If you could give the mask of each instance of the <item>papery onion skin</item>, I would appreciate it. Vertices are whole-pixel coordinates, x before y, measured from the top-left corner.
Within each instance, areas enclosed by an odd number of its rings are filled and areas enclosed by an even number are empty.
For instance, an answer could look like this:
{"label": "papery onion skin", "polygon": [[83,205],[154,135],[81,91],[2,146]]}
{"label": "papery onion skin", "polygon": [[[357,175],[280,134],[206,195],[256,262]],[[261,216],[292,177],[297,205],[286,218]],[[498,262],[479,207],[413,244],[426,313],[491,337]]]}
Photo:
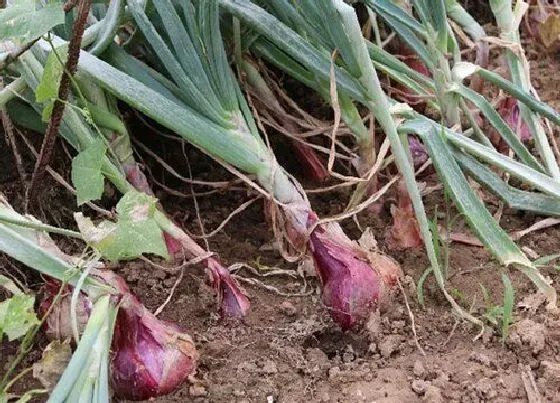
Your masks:
{"label": "papery onion skin", "polygon": [[[51,311],[43,324],[43,330],[46,336],[50,340],[64,340],[72,337],[73,335],[71,320],[71,304],[72,290],[70,286],[66,285],[60,294],[60,297],[56,306]],[[54,300],[59,293],[62,283],[49,277],[38,293],[43,297],[39,306],[39,313],[42,318],[47,314]],[[80,334],[85,328],[90,314],[93,307],[91,300],[81,291],[76,307],[76,313]]]}
{"label": "papery onion skin", "polygon": [[239,286],[228,270],[217,261],[210,258],[206,265],[212,276],[214,288],[218,291],[219,295],[220,312],[221,316],[225,318],[240,319],[244,318],[250,309],[250,303],[249,299],[243,290]]}

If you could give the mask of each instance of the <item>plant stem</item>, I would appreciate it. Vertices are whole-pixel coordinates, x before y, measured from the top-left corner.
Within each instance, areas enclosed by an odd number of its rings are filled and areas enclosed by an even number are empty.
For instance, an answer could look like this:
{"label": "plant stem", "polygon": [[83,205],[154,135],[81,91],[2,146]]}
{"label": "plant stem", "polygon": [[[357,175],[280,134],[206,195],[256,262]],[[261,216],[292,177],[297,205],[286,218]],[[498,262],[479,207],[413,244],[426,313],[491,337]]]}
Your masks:
{"label": "plant stem", "polygon": [[51,159],[57,135],[61,124],[66,102],[70,91],[71,76],[76,72],[79,58],[81,42],[92,0],[82,0],[78,12],[78,17],[73,26],[73,33],[69,44],[68,57],[60,82],[57,100],[54,103],[52,114],[42,145],[40,153],[35,165],[31,181],[27,195],[33,197],[36,189],[44,174],[45,169]]}
{"label": "plant stem", "polygon": [[40,231],[51,233],[54,233],[62,235],[79,239],[83,239],[82,235],[78,232],[74,231],[51,226],[39,222],[35,222],[26,220],[22,220],[16,219],[6,216],[0,212],[0,223],[4,223],[11,224]]}

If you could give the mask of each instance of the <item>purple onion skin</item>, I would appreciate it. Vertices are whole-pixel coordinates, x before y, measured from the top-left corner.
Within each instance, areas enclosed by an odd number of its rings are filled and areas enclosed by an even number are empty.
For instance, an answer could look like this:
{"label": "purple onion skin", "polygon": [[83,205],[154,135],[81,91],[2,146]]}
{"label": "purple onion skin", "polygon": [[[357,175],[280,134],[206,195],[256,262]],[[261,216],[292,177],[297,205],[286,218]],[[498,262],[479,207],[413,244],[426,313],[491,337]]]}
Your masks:
{"label": "purple onion skin", "polygon": [[342,234],[319,226],[312,233],[310,237],[315,265],[323,286],[323,301],[329,310],[330,315],[343,330],[351,329],[367,320],[372,312],[376,311],[386,291],[387,286],[394,285],[399,274],[399,268],[389,259],[378,256],[373,263],[366,253],[347,239],[342,238]]}
{"label": "purple onion skin", "polygon": [[413,163],[415,168],[419,168],[427,161],[429,157],[427,152],[423,144],[414,136],[408,136],[409,148],[410,153],[412,157]]}
{"label": "purple onion skin", "polygon": [[124,301],[119,311],[112,344],[111,371],[111,385],[113,390],[118,398],[133,400],[143,400],[164,395],[173,391],[187,379],[194,372],[198,356],[194,344],[188,335],[171,323],[161,321],[156,318],[130,294],[125,297],[129,301]]}
{"label": "purple onion skin", "polygon": [[527,125],[524,121],[519,122],[520,118],[520,112],[518,102],[515,98],[508,96],[502,103],[499,108],[499,112],[514,132],[518,130],[519,125],[519,132],[520,140],[525,143],[531,139],[531,134],[529,129]]}
{"label": "purple onion skin", "polygon": [[220,307],[220,313],[223,318],[241,319],[245,317],[250,308],[250,302],[248,297],[231,276],[230,272],[214,259],[209,259],[206,265],[211,274],[213,281],[213,286],[218,292]]}
{"label": "purple onion skin", "polygon": [[122,296],[111,347],[111,386],[117,397],[122,399],[137,400],[143,400],[164,395],[173,391],[187,379],[194,372],[198,356],[193,342],[189,335],[174,324],[157,319],[130,291],[124,280],[113,272],[103,271],[101,275],[104,280],[116,288]]}
{"label": "purple onion skin", "polygon": [[[115,273],[105,270],[97,270],[94,275],[118,290],[120,301],[111,348],[111,386],[117,398],[133,400],[144,400],[170,393],[182,384],[195,370],[198,357],[194,344],[190,336],[174,324],[157,319],[130,291],[123,279]],[[51,325],[50,333],[64,340],[72,335],[69,313],[64,321],[57,320],[65,310],[65,304],[69,305],[70,293],[67,301],[63,299],[50,311],[56,320],[50,321],[50,315],[46,323]],[[53,281],[43,288],[45,295],[40,307],[41,311],[47,311],[59,289]],[[83,293],[80,297],[80,303],[92,304],[87,296]],[[56,324],[57,328],[51,328]]]}

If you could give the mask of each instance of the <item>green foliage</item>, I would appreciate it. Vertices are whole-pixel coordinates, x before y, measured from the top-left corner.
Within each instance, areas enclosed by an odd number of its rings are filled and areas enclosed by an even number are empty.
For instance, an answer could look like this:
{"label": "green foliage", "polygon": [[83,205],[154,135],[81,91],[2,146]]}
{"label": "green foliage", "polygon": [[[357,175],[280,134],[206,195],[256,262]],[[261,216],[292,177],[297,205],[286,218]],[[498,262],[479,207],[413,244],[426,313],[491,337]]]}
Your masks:
{"label": "green foliage", "polygon": [[14,4],[0,11],[0,40],[9,40],[19,44],[29,42],[43,35],[49,31],[54,27],[64,23],[64,13],[60,3],[56,3],[48,4],[42,8],[36,10],[36,2],[33,0],[19,0]]}
{"label": "green foliage", "polygon": [[417,283],[416,289],[418,301],[423,308],[425,305],[425,299],[423,287],[426,280],[431,273],[433,273],[433,269],[429,266],[423,273]]}
{"label": "green foliage", "polygon": [[76,156],[72,162],[72,182],[76,188],[78,205],[80,205],[88,201],[100,199],[104,190],[104,177],[102,173],[102,169],[103,159],[107,150],[105,143],[102,139],[95,139],[90,146]]}
{"label": "green foliage", "polygon": [[[547,255],[535,260],[533,263],[536,267],[544,267],[549,266],[551,265],[553,261],[560,259],[560,254],[554,254],[552,255]],[[560,266],[555,265],[556,269],[560,269]]]}
{"label": "green foliage", "polygon": [[504,272],[502,275],[502,280],[504,287],[504,293],[502,305],[494,304],[490,295],[486,287],[480,284],[486,311],[483,316],[489,323],[495,326],[500,326],[500,330],[502,337],[502,341],[506,340],[509,330],[509,328],[513,320],[513,311],[515,296],[515,292],[508,275]]}
{"label": "green foliage", "polygon": [[511,325],[513,315],[514,295],[514,290],[510,280],[507,274],[503,272],[502,277],[502,281],[504,285],[503,310],[501,331],[502,335],[502,342],[506,339],[508,334],[510,323]]}
{"label": "green foliage", "polygon": [[39,323],[39,321],[34,313],[33,308],[35,297],[31,295],[22,294],[18,294],[0,303],[0,336],[6,335],[11,342],[23,336],[33,327]]}
{"label": "green foliage", "polygon": [[64,46],[63,48],[56,51],[52,51],[49,55],[46,62],[41,80],[35,90],[35,101],[39,103],[44,103],[44,108],[42,114],[42,120],[45,122],[49,120],[51,115],[54,101],[57,99],[59,86],[64,68],[64,63],[67,57],[68,47]]}
{"label": "green foliage", "polygon": [[97,226],[88,218],[83,217],[82,213],[76,213],[75,218],[85,241],[103,256],[112,261],[124,260],[137,258],[145,253],[152,253],[167,258],[167,251],[162,232],[154,218],[157,200],[146,194],[131,190],[123,196],[117,205],[116,210],[118,214],[118,222],[104,221]]}

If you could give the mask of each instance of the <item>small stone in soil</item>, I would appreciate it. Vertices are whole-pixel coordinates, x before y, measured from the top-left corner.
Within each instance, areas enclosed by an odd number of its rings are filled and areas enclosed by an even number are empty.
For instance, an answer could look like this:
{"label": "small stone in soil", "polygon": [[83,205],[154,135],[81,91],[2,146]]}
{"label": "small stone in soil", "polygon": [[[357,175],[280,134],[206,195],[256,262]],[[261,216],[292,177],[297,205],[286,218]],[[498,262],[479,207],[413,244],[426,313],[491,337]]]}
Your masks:
{"label": "small stone in soil", "polygon": [[545,382],[560,386],[560,363],[553,362],[549,361],[542,361],[540,365],[543,371],[542,377],[547,381]]}
{"label": "small stone in soil", "polygon": [[469,358],[469,360],[478,363],[487,367],[490,367],[491,363],[489,356],[483,353],[472,353]]}
{"label": "small stone in soil", "polygon": [[382,357],[387,358],[391,356],[395,352],[398,350],[401,343],[402,337],[399,335],[387,335],[384,340],[379,343],[379,350]]}
{"label": "small stone in soil", "polygon": [[321,402],[328,402],[330,401],[330,397],[329,393],[325,391],[319,397]]}
{"label": "small stone in soil", "polygon": [[306,359],[309,364],[310,369],[314,372],[321,370],[325,371],[332,365],[329,361],[328,357],[323,351],[318,348],[309,349],[306,353]]}
{"label": "small stone in soil", "polygon": [[412,382],[411,387],[414,392],[419,395],[420,395],[424,394],[429,384],[425,381],[416,379]]}
{"label": "small stone in soil", "polygon": [[375,311],[375,312],[371,314],[366,323],[365,327],[370,336],[374,338],[374,339],[380,335],[381,331],[381,317],[379,311]]}
{"label": "small stone in soil", "polygon": [[278,372],[278,370],[275,362],[271,360],[265,360],[262,367],[262,372],[266,374],[274,374]]}
{"label": "small stone in soil", "polygon": [[250,373],[259,371],[257,365],[253,362],[249,361],[244,361],[246,362],[241,362],[237,367],[238,370],[249,372]]}
{"label": "small stone in soil", "polygon": [[349,363],[353,361],[354,361],[355,357],[353,353],[349,352],[345,352],[344,354],[343,352],[342,361],[345,363]]}
{"label": "small stone in soil", "polygon": [[493,387],[493,382],[489,378],[485,377],[476,382],[474,387],[480,399],[492,399],[496,397],[497,393]]}
{"label": "small stone in soil", "polygon": [[153,276],[158,279],[162,280],[166,278],[166,272],[164,270],[160,269],[156,269],[153,273]]}
{"label": "small stone in soil", "polygon": [[296,315],[297,311],[296,307],[290,302],[288,301],[283,301],[279,308],[281,313],[287,316],[291,317]]}
{"label": "small stone in soil", "polygon": [[442,394],[440,389],[432,385],[428,385],[426,388],[424,396],[424,400],[425,402],[434,403],[443,403],[444,401]]}
{"label": "small stone in soil", "polygon": [[334,379],[340,375],[341,373],[341,371],[339,367],[333,367],[329,369],[328,374],[329,372],[329,377],[330,379]]}
{"label": "small stone in soil", "polygon": [[414,363],[413,368],[413,372],[416,377],[421,378],[425,375],[425,368],[423,364],[420,360],[416,360]]}
{"label": "small stone in soil", "polygon": [[205,388],[203,386],[199,385],[193,385],[189,388],[189,392],[192,397],[202,397],[206,396],[207,393]]}

